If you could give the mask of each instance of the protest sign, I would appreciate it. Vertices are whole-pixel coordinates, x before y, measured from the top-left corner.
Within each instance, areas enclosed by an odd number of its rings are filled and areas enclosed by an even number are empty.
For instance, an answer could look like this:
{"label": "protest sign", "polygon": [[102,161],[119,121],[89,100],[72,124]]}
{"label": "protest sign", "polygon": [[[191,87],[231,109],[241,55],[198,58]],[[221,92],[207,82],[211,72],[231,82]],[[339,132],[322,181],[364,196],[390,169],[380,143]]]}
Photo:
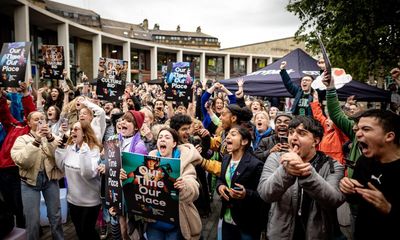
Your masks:
{"label": "protest sign", "polygon": [[44,63],[42,69],[41,73],[43,79],[63,79],[63,74],[62,74],[65,66],[64,57],[64,53],[63,46],[51,45],[43,45],[42,48],[42,54]]}
{"label": "protest sign", "polygon": [[18,87],[20,82],[26,81],[25,80],[26,64],[27,60],[30,50],[31,42],[14,42],[10,43],[4,43],[0,55],[0,65],[2,76],[0,83],[0,87]]}
{"label": "protest sign", "polygon": [[194,81],[194,66],[189,62],[177,62],[168,64],[167,73],[165,77],[165,87],[164,85],[166,96],[166,100],[172,101],[183,102],[187,105],[188,102],[191,101],[192,95],[192,85]]}
{"label": "protest sign", "polygon": [[114,207],[114,209],[119,215],[122,210],[122,187],[120,184],[120,180],[119,175],[120,177],[121,161],[121,153],[118,139],[115,140],[110,140],[105,142],[104,147],[105,154],[106,158],[105,167],[106,167],[105,176],[106,185],[105,192],[105,196],[106,204],[107,208]]}
{"label": "protest sign", "polygon": [[128,177],[123,183],[124,194],[128,209],[131,213],[155,220],[160,220],[175,223],[179,223],[179,190],[175,189],[173,185],[176,180],[180,175],[180,159],[167,158],[148,156],[126,152],[122,152],[122,162],[123,168],[126,172]]}
{"label": "protest sign", "polygon": [[108,101],[113,102],[122,102],[122,96],[124,92],[128,66],[126,61],[116,59],[106,58],[100,58],[99,63],[99,68],[98,72],[96,93],[99,99]]}

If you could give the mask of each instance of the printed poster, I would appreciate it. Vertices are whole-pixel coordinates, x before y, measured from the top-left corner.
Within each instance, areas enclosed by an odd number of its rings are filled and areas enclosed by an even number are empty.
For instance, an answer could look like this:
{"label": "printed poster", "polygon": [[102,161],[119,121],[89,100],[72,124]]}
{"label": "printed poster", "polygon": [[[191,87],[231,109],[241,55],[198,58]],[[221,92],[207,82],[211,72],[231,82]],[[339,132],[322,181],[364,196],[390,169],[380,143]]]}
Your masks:
{"label": "printed poster", "polygon": [[164,85],[166,96],[166,100],[180,102],[184,102],[186,106],[188,102],[191,101],[192,95],[192,85],[195,79],[194,72],[194,65],[189,62],[175,62],[173,63],[169,63],[167,69],[167,73],[165,77],[165,87]]}
{"label": "printed poster", "polygon": [[51,45],[43,45],[42,48],[42,53],[44,64],[41,72],[43,80],[44,79],[63,79],[63,74],[62,74],[65,67],[64,55],[64,51],[63,46]]}
{"label": "printed poster", "polygon": [[104,150],[106,158],[105,167],[106,168],[105,175],[106,186],[105,191],[105,197],[107,209],[114,207],[115,211],[120,214],[122,210],[122,187],[120,183],[120,179],[121,159],[120,143],[118,139],[114,140],[106,141],[104,145]]}
{"label": "printed poster", "polygon": [[122,102],[122,97],[124,93],[128,66],[128,62],[122,60],[107,58],[99,58],[99,68],[98,73],[96,93],[99,99],[108,101],[113,102]]}
{"label": "printed poster", "polygon": [[24,82],[25,80],[26,65],[29,53],[30,53],[31,42],[12,42],[10,43],[4,43],[0,55],[0,65],[2,76],[0,83],[0,87],[19,87],[19,82]]}
{"label": "printed poster", "polygon": [[131,213],[155,220],[160,220],[175,223],[179,223],[179,190],[175,189],[173,185],[176,180],[180,175],[180,159],[156,157],[124,152],[122,154],[122,165],[127,174],[127,178],[123,183],[123,188],[125,200],[127,204],[128,209]]}

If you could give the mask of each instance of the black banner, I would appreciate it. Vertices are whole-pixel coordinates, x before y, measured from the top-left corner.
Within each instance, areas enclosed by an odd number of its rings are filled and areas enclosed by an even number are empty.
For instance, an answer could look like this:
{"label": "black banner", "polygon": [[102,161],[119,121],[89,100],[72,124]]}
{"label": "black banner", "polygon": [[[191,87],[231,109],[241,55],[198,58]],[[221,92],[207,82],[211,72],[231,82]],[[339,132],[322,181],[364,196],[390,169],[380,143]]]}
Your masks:
{"label": "black banner", "polygon": [[31,42],[14,42],[10,43],[4,43],[0,55],[0,64],[2,76],[0,83],[0,87],[19,87],[19,82],[24,82],[25,80],[26,64],[30,50]]}
{"label": "black banner", "polygon": [[123,93],[124,93],[127,73],[127,61],[120,60],[107,58],[100,58],[99,63],[99,70],[98,74],[97,83],[96,93],[99,99],[108,101],[113,102],[121,102]]}
{"label": "black banner", "polygon": [[122,187],[120,183],[120,178],[119,178],[121,166],[121,155],[120,148],[119,144],[120,144],[118,139],[114,140],[106,141],[104,145],[104,149],[106,158],[106,162],[105,164],[106,168],[105,177],[106,183],[105,196],[107,209],[114,206],[114,210],[119,214],[120,214],[122,210]]}
{"label": "black banner", "polygon": [[63,74],[62,74],[65,67],[64,54],[63,46],[51,45],[43,45],[42,48],[42,54],[44,62],[43,67],[41,72],[43,80],[44,79],[63,79]]}
{"label": "black banner", "polygon": [[195,79],[194,74],[194,67],[192,63],[188,62],[178,62],[174,63],[169,63],[167,68],[167,72],[165,78],[165,86],[164,86],[166,94],[166,100],[180,102],[184,102],[186,106],[188,102],[191,101],[192,95],[192,86]]}

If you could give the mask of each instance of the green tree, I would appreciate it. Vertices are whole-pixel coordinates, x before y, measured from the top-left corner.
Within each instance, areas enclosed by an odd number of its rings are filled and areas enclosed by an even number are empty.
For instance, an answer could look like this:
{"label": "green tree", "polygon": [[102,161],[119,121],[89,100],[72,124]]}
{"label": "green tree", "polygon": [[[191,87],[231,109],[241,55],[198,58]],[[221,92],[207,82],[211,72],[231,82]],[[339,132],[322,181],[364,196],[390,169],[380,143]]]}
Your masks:
{"label": "green tree", "polygon": [[[295,35],[296,39],[301,41],[305,41],[307,49],[315,54],[321,53],[315,31],[319,32],[326,48],[330,59],[333,66],[343,68],[357,80],[365,81],[369,75],[380,76],[387,75],[389,70],[398,65],[400,58],[400,0],[321,0],[317,1],[313,0],[300,0],[296,1],[290,0],[286,9],[298,16],[302,23]],[[301,12],[300,8],[304,11],[305,15]]]}

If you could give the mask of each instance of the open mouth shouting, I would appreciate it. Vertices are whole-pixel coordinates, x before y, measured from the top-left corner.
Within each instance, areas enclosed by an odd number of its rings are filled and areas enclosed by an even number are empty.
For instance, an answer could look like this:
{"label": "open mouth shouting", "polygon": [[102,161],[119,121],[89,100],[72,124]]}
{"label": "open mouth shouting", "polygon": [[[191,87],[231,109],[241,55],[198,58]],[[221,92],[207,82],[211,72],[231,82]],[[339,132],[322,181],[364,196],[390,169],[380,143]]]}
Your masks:
{"label": "open mouth shouting", "polygon": [[164,156],[167,154],[167,149],[168,151],[167,146],[168,145],[164,142],[159,142],[158,146],[159,148],[160,153],[163,157]]}
{"label": "open mouth shouting", "polygon": [[368,144],[362,141],[358,141],[358,145],[361,150],[361,151],[365,156],[369,155],[367,154],[370,153]]}
{"label": "open mouth shouting", "polygon": [[285,126],[277,126],[279,127],[275,127],[277,128],[275,129],[278,134],[281,135],[286,135],[287,131],[288,133],[288,128]]}
{"label": "open mouth shouting", "polygon": [[226,139],[225,144],[226,144],[226,148],[227,152],[230,152],[228,153],[232,152],[233,148],[233,144],[232,140],[228,139]]}

